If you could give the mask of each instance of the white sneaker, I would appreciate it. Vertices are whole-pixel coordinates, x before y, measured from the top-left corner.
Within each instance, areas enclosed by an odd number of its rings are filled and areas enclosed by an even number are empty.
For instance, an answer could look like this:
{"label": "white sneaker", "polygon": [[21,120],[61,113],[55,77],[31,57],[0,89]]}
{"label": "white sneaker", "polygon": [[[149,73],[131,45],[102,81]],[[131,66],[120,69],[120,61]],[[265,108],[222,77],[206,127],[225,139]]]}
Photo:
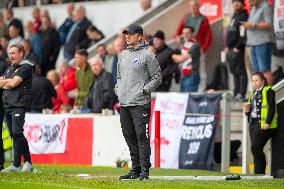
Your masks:
{"label": "white sneaker", "polygon": [[32,164],[27,161],[26,161],[23,166],[21,170],[21,172],[32,172],[33,171]]}
{"label": "white sneaker", "polygon": [[17,167],[13,165],[11,165],[11,166],[6,168],[1,171],[2,172],[20,172],[21,171],[21,167],[19,167],[21,166]]}

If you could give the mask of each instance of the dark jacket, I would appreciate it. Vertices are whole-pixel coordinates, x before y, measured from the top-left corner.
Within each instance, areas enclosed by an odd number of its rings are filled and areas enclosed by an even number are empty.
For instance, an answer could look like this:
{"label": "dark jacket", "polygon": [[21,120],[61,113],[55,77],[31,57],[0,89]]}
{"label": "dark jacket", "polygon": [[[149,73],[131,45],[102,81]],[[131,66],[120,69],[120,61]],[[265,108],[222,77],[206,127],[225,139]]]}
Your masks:
{"label": "dark jacket", "polygon": [[162,48],[158,49],[157,50],[156,54],[161,70],[162,80],[162,84],[158,87],[156,91],[169,91],[171,84],[171,82],[173,75],[175,72],[178,66],[173,62],[171,57],[174,53],[175,52],[166,45],[165,44]]}
{"label": "dark jacket", "polygon": [[[6,71],[9,66],[9,65],[6,60],[7,56],[6,58],[5,54],[2,54],[0,57],[0,77],[3,76],[4,72]],[[1,97],[0,99],[0,109],[1,109],[3,105],[2,99]],[[0,94],[2,98],[3,91],[3,89],[0,89]]]}
{"label": "dark jacket", "polygon": [[51,28],[49,29],[41,32],[41,41],[43,52],[42,61],[41,59],[42,67],[44,73],[50,70],[55,68],[55,64],[59,53],[60,47],[60,41],[59,34],[55,29]]}
{"label": "dark jacket", "polygon": [[226,44],[228,48],[233,48],[235,47],[239,49],[244,49],[244,48],[246,45],[246,38],[245,36],[243,37],[240,36],[240,32],[239,28],[242,23],[240,22],[244,22],[247,21],[248,17],[248,14],[246,10],[243,10],[239,12],[235,12],[227,29],[227,35]]}
{"label": "dark jacket", "polygon": [[67,52],[74,56],[76,50],[81,47],[84,46],[80,43],[85,43],[85,40],[88,38],[86,32],[87,28],[91,25],[91,22],[85,17],[84,19],[80,21],[80,22],[72,34],[69,41],[66,41],[66,43],[64,47]]}
{"label": "dark jacket", "polygon": [[3,92],[2,98],[3,102],[3,106],[7,108],[12,107],[14,107],[29,108],[31,100],[32,76],[33,78],[33,66],[34,66],[31,62],[27,60],[23,60],[20,64],[16,65],[12,65],[7,69],[3,75],[4,77],[8,79],[12,79],[14,76],[18,76],[22,78],[24,80],[18,86],[12,89],[5,89]]}
{"label": "dark jacket", "polygon": [[51,102],[52,97],[56,97],[56,92],[52,84],[49,80],[44,77],[39,76],[35,76],[32,81],[32,86],[31,95],[32,99],[30,109],[33,110],[42,111],[42,109],[46,109],[47,108],[51,109],[53,107],[52,100]]}
{"label": "dark jacket", "polygon": [[[267,124],[270,124],[272,121],[274,117],[276,110],[275,92],[274,90],[270,89],[267,92],[267,97],[268,109],[268,113],[266,121]],[[257,106],[256,104],[257,113],[258,117],[261,117],[261,108],[262,100],[261,93],[262,95],[262,90],[257,93],[261,95],[255,95],[251,101],[252,102],[253,102],[254,98],[256,98],[256,100]],[[247,115],[249,119],[249,123],[251,123],[251,116],[250,116],[253,106],[252,108],[253,104],[254,103],[251,103],[251,110]]]}
{"label": "dark jacket", "polygon": [[91,87],[87,98],[87,107],[94,113],[101,113],[103,108],[104,109],[111,109],[115,99],[114,87],[112,79],[112,75],[104,70],[103,70],[101,74],[96,78]]}
{"label": "dark jacket", "polygon": [[26,59],[30,60],[30,61],[34,63],[32,64],[36,64],[35,65],[37,64],[40,65],[39,59],[37,55],[31,50],[29,54],[27,54]]}
{"label": "dark jacket", "polygon": [[60,35],[61,46],[62,45],[64,45],[65,44],[67,35],[71,28],[73,24],[73,21],[71,17],[69,17],[65,19],[64,23],[60,26],[58,30]]}

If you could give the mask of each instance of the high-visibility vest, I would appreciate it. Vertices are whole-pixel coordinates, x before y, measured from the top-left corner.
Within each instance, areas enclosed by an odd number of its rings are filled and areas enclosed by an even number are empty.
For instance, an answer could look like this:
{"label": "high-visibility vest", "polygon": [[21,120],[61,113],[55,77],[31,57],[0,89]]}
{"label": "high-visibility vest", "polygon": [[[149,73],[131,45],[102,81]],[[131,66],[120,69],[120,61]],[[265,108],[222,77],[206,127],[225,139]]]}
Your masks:
{"label": "high-visibility vest", "polygon": [[[260,124],[261,128],[263,128],[265,123],[266,123],[268,113],[269,105],[267,101],[267,92],[270,88],[271,90],[271,86],[264,86],[262,92],[262,98],[261,107]],[[277,111],[277,107],[272,121],[270,125],[269,124],[269,129],[272,129],[277,128],[277,118],[278,116]],[[253,92],[251,92],[249,97],[248,102],[251,103],[251,99],[253,95]]]}
{"label": "high-visibility vest", "polygon": [[2,132],[3,146],[4,150],[6,150],[12,148],[12,140],[9,133],[8,127],[7,127],[5,122],[3,122],[2,128]]}

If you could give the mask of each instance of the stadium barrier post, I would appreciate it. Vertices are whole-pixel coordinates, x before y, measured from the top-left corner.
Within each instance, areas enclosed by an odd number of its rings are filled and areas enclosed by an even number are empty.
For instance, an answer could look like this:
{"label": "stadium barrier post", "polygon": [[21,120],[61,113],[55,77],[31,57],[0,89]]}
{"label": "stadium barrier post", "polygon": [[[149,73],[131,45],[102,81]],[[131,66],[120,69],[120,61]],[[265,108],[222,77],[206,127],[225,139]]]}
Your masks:
{"label": "stadium barrier post", "polygon": [[244,111],[243,112],[243,126],[242,131],[243,129],[242,144],[242,173],[245,174],[249,173],[249,168],[248,147],[249,140],[248,135],[248,123],[247,118]]}
{"label": "stadium barrier post", "polygon": [[[221,156],[221,172],[229,172],[230,160],[230,129],[231,131],[230,124],[230,119],[232,119],[228,116],[223,116],[222,118],[222,137]],[[222,113],[224,115],[230,115],[231,111],[231,95],[228,93],[223,93],[222,97],[222,101],[221,105]]]}
{"label": "stadium barrier post", "polygon": [[155,111],[155,168],[160,168],[160,111]]}

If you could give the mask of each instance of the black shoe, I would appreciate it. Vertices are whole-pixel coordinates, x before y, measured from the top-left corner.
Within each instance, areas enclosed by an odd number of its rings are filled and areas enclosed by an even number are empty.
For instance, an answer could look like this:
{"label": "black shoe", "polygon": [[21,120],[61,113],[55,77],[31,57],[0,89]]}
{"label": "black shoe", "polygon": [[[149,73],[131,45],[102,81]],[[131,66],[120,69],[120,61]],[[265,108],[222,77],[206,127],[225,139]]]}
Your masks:
{"label": "black shoe", "polygon": [[131,169],[133,170],[129,170],[131,171],[127,174],[119,177],[119,180],[133,180],[138,179],[138,178],[140,174],[140,170],[135,169],[137,170]]}
{"label": "black shoe", "polygon": [[4,166],[2,165],[0,165],[0,170],[1,172],[4,168]]}
{"label": "black shoe", "polygon": [[139,177],[139,180],[148,180],[149,178],[149,169],[142,169]]}

